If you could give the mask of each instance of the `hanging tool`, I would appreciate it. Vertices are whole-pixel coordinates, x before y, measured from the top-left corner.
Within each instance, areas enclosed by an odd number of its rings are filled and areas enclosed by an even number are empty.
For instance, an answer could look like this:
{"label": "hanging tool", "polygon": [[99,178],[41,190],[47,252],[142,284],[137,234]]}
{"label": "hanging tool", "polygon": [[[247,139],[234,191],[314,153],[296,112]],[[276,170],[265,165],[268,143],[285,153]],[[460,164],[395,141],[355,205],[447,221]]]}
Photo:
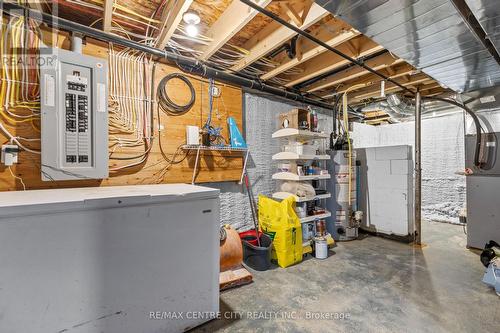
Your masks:
{"label": "hanging tool", "polygon": [[257,242],[257,243],[260,248],[260,241],[259,232],[258,221],[256,205],[253,196],[252,192],[251,187],[247,173],[245,173],[245,183],[249,200],[251,211],[252,213],[252,217],[256,234]]}

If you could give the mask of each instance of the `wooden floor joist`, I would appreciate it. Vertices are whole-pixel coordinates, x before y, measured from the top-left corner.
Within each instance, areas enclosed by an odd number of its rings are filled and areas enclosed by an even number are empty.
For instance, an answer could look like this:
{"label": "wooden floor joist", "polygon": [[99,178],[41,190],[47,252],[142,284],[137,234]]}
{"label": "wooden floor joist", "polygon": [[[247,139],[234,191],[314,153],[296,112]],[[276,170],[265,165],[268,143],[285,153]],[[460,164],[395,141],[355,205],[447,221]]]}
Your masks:
{"label": "wooden floor joist", "polygon": [[[376,85],[380,85],[382,80],[379,76],[371,73],[358,78],[354,80],[343,82],[340,87],[334,91],[329,92],[329,91],[317,94],[318,95],[324,98],[328,98],[333,96],[334,94],[343,93],[350,90],[352,94],[354,89],[358,90],[367,87]],[[393,67],[387,67],[386,69],[382,69],[381,72],[389,77],[389,78],[394,79],[413,73],[415,71],[414,67],[406,63],[402,63]]]}
{"label": "wooden floor joist", "polygon": [[106,32],[111,32],[112,22],[113,6],[114,0],[104,0],[103,9],[104,7],[103,16],[103,30]]}
{"label": "wooden floor joist", "polygon": [[[283,26],[276,22],[272,22],[261,30],[261,31],[248,41],[243,47],[249,51],[248,55],[231,68],[232,71],[240,71],[266,55],[267,54],[289,40],[297,34],[295,32]],[[330,14],[320,6],[314,3],[311,7],[307,16],[302,26],[298,28],[305,30]]]}
{"label": "wooden floor joist", "polygon": [[[314,58],[299,66],[303,71],[299,74],[292,76],[289,81],[285,86],[287,87],[291,87],[320,75],[349,64],[350,62],[344,58],[330,52],[326,52],[317,57]],[[363,36],[355,37],[361,39],[360,50],[355,52],[358,53],[358,57],[350,51],[344,44],[340,45],[337,49],[347,55],[358,58],[366,56],[377,52],[383,50],[383,47]]]}
{"label": "wooden floor joist", "polygon": [[[306,88],[307,92],[311,93],[319,91],[328,88],[333,87],[347,81],[360,77],[369,73],[367,70],[358,66],[353,66],[332,76],[315,83],[311,85]],[[366,61],[365,64],[371,68],[375,70],[380,70],[397,64],[404,63],[404,60],[395,57],[388,52],[383,54],[372,59]]]}
{"label": "wooden floor joist", "polygon": [[[213,55],[259,13],[256,10],[249,7],[239,1],[233,1],[217,20],[210,28],[206,34],[206,35],[213,40],[203,49],[203,53],[200,57],[200,60],[208,60]],[[260,6],[265,8],[273,0],[259,0],[255,2]]]}
{"label": "wooden floor joist", "polygon": [[160,32],[157,43],[156,48],[160,49],[164,49],[170,39],[173,35],[175,31],[178,27],[182,19],[183,15],[189,8],[194,0],[179,0],[174,2],[173,1],[173,5],[164,9],[161,20],[162,22]]}
{"label": "wooden floor joist", "polygon": [[[413,90],[418,87],[424,95],[447,90],[429,76],[424,81],[416,80],[411,66],[358,31],[339,16],[335,16],[312,0],[250,0],[257,5],[276,15],[262,13],[251,4],[236,0],[219,0],[212,3],[196,0],[166,0],[157,16],[153,15],[158,8],[157,2],[141,2],[134,0],[96,0],[102,5],[103,13],[98,12],[98,18],[102,17],[103,29],[109,33],[112,29],[112,22],[138,34],[144,27],[134,21],[133,15],[127,20],[121,21],[123,15],[121,6],[128,2],[132,13],[138,13],[156,28],[153,36],[159,38],[154,47],[162,49],[173,44],[169,43],[174,34],[184,34],[178,30],[184,13],[191,8],[199,13],[202,22],[199,27],[201,35],[209,37],[198,44],[189,39],[175,38],[177,42],[188,48],[197,49],[192,55],[203,61],[209,61],[214,55],[226,59],[231,71],[239,72],[265,58],[266,64],[259,62],[259,76],[255,75],[256,71],[243,71],[253,78],[281,88],[298,88],[301,92],[328,99],[346,91],[356,101],[379,95],[381,77],[369,70],[371,69]],[[349,57],[363,62],[368,68],[352,63],[344,57],[320,45],[279,22],[277,16]],[[241,58],[220,51],[229,43],[248,52]],[[272,52],[286,44],[295,45],[295,55],[290,60],[288,52]],[[397,85],[386,81],[385,86],[388,93],[401,90]],[[57,2],[68,3],[62,0],[53,0]],[[357,90],[350,91],[355,85]]]}
{"label": "wooden floor joist", "polygon": [[[380,96],[380,86],[376,86],[374,87],[368,87],[354,92],[349,95],[349,101],[353,103],[358,102],[362,100],[367,98]],[[428,83],[433,80],[425,74],[418,74],[410,77],[410,80],[406,82],[401,78],[394,80],[405,87],[410,87],[416,85],[424,83]],[[385,87],[385,93],[393,93],[401,90],[402,88],[392,83],[388,82]]]}
{"label": "wooden floor joist", "polygon": [[[327,49],[309,40],[306,40],[301,43],[300,50],[297,50],[299,55],[292,59],[286,58],[281,62],[279,66],[272,70],[261,76],[261,80],[267,80],[309,60],[327,51]],[[361,34],[344,23],[341,22],[332,29],[336,32],[332,33],[332,31],[321,26],[315,31],[311,33],[324,42],[332,47],[335,47]]]}

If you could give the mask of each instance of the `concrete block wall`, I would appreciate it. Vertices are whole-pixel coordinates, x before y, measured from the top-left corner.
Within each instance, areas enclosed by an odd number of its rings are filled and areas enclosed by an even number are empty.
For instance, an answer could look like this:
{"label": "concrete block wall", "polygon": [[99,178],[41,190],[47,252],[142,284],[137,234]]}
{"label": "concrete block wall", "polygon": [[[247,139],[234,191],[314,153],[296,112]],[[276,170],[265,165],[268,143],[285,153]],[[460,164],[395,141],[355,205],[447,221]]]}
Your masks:
{"label": "concrete block wall", "polygon": [[362,228],[386,234],[405,237],[414,232],[413,218],[413,172],[412,151],[410,146],[406,145],[390,146],[357,149],[357,159],[361,161],[361,170],[360,186],[361,190],[359,207],[364,213]]}

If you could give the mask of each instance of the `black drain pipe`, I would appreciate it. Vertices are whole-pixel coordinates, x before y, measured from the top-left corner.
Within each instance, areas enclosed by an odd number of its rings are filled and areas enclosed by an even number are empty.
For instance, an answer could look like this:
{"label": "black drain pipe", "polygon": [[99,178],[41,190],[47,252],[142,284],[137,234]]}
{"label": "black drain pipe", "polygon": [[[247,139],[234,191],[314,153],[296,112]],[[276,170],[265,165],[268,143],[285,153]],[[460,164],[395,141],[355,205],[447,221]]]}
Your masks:
{"label": "black drain pipe", "polygon": [[7,15],[22,16],[44,23],[53,28],[73,32],[78,32],[86,36],[105,42],[112,43],[125,47],[130,48],[173,62],[180,68],[200,76],[251,89],[277,96],[290,100],[328,109],[332,108],[331,104],[312,99],[296,93],[283,89],[277,88],[255,80],[248,79],[238,75],[232,74],[210,67],[199,61],[185,56],[162,50],[129,40],[74,22],[45,13],[30,9],[26,7],[11,3],[3,2],[3,9]]}

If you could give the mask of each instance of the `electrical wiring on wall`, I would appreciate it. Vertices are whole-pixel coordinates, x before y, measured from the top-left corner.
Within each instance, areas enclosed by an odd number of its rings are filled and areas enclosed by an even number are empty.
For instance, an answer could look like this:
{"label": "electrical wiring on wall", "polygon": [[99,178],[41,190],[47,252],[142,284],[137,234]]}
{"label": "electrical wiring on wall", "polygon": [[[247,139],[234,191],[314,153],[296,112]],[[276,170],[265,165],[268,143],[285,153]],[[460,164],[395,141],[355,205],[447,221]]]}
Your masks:
{"label": "electrical wiring on wall", "polygon": [[[171,166],[185,161],[190,153],[181,147],[184,142],[177,147],[172,145],[170,136],[165,135],[166,131],[161,122],[168,126],[168,115],[162,113],[155,120],[156,85],[154,81],[154,67],[156,63],[151,55],[131,49],[125,49],[110,43],[108,49],[108,63],[109,75],[108,79],[109,98],[108,102],[110,161],[109,169],[112,176],[125,175],[119,171],[127,169],[137,173],[148,167],[161,165],[160,171],[154,173],[155,180],[162,181]],[[39,74],[39,66],[23,66],[30,54],[23,52],[45,46],[41,41],[41,31],[30,21],[19,15],[5,15],[5,23],[1,30],[1,52],[16,60],[16,64],[11,67],[5,66],[0,69],[1,78],[2,108],[0,116],[0,131],[5,132],[6,142],[15,144],[25,151],[40,155],[39,146],[40,138],[36,133],[29,135],[23,126],[34,126],[28,132],[39,131],[40,109]],[[156,46],[160,33],[159,17],[165,17],[162,11],[171,0],[165,0],[151,16],[147,19],[115,7],[111,24],[111,32],[146,45]],[[190,37],[186,35],[185,27],[181,24],[168,43],[179,53],[200,53],[192,45],[206,45],[212,40],[204,36]],[[133,17],[137,20],[145,20],[144,33],[139,30],[129,31],[118,12],[127,17]],[[210,100],[211,109],[210,116],[220,120],[219,103],[225,109],[224,99],[220,98]],[[221,51],[232,54],[235,62],[245,53],[236,47],[230,46]],[[163,137],[162,159],[157,159],[157,151],[156,140],[161,146],[160,137]],[[87,2],[79,0],[69,0],[74,3],[86,3],[92,6],[100,6],[101,1]],[[200,81],[204,91],[208,88],[206,83],[194,73],[188,77]],[[97,18],[89,25],[98,27],[103,18]],[[151,151],[155,153],[153,161],[148,161]],[[233,62],[226,62],[225,67],[233,66]],[[87,179],[76,174],[72,175],[76,178]],[[18,53],[12,53],[11,49],[17,49]],[[56,30],[48,34],[59,34]],[[138,169],[128,169],[138,165]],[[43,10],[49,10],[50,1],[47,7]],[[201,109],[203,119],[205,110]],[[57,45],[63,40],[57,39]],[[220,134],[213,137],[221,138]],[[210,90],[214,84],[208,86]]]}
{"label": "electrical wiring on wall", "polygon": [[[109,52],[109,68],[110,88],[109,115],[111,160],[130,160],[139,159],[139,161],[122,166],[110,168],[110,171],[117,171],[141,164],[145,161],[152,147],[153,135],[153,102],[150,98],[152,89],[152,74],[153,63],[143,55],[137,55],[136,51],[127,50],[115,51],[111,45]],[[117,157],[115,153],[119,153],[128,148],[135,148],[144,146],[144,152],[131,156],[121,154]]]}
{"label": "electrical wiring on wall", "polygon": [[[19,17],[10,17],[6,24],[2,24],[0,46],[0,55],[2,62],[0,73],[0,104],[1,108],[0,117],[0,129],[7,137],[10,143],[14,143],[27,152],[35,154],[40,154],[39,150],[25,144],[36,142],[40,138],[27,138],[15,135],[10,132],[9,128],[21,124],[29,124],[37,131],[39,131],[40,103],[39,96],[39,75],[37,67],[37,55],[41,42],[39,38],[40,34],[34,22],[21,16]],[[5,20],[2,12],[2,22]]]}
{"label": "electrical wiring on wall", "polygon": [[[41,42],[38,27],[35,22],[22,16],[16,17],[11,16],[7,21],[4,17],[0,9],[2,24],[0,32],[0,58],[2,63],[0,70],[0,131],[8,138],[8,143],[16,145],[25,152],[40,155],[39,146],[40,138],[29,138],[11,133],[13,127],[22,126],[31,126],[34,131],[39,133],[40,105],[39,76],[37,59]],[[13,178],[20,181],[22,188],[26,191],[26,185],[22,177],[15,174],[11,166],[7,170]],[[18,1],[19,4],[25,4],[25,1]]]}

